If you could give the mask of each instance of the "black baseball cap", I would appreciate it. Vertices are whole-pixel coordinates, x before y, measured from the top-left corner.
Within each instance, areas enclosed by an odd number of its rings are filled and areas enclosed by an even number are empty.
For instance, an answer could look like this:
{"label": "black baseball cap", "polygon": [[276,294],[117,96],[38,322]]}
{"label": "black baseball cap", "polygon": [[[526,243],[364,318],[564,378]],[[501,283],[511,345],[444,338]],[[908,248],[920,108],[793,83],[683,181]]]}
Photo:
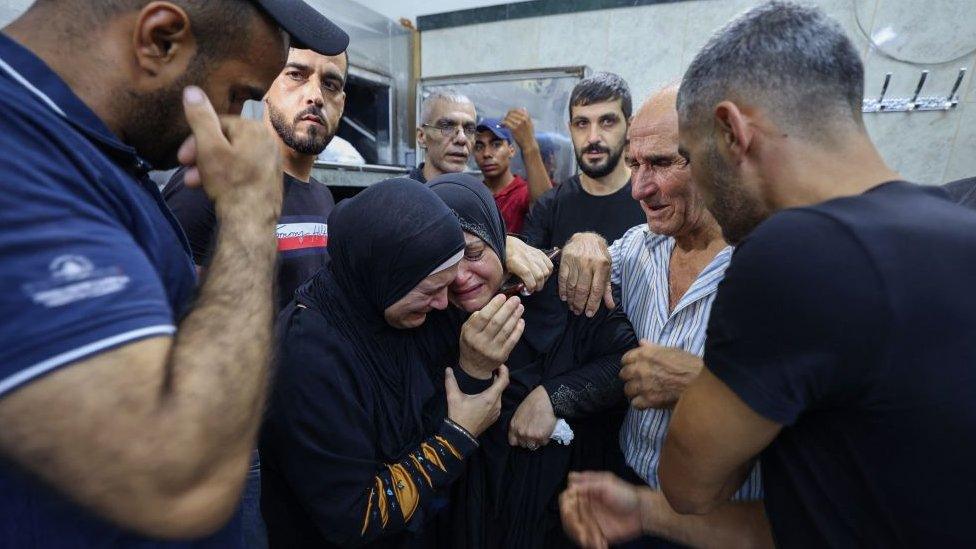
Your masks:
{"label": "black baseball cap", "polygon": [[302,0],[251,0],[260,7],[291,37],[291,46],[296,48],[313,50],[319,54],[333,56],[343,53],[347,49],[349,42],[348,34],[318,11]]}

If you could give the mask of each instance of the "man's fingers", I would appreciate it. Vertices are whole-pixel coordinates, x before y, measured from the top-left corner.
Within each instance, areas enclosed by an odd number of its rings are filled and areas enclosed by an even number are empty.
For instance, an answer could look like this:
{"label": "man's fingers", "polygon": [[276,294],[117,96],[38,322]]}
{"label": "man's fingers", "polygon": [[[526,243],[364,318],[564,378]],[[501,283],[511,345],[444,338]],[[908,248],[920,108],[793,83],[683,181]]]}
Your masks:
{"label": "man's fingers", "polygon": [[195,166],[188,168],[184,175],[184,185],[188,187],[199,187],[202,183],[202,178],[199,169]]}
{"label": "man's fingers", "polygon": [[639,394],[630,399],[631,408],[632,407],[637,410],[644,410],[649,409],[653,407],[650,401],[642,394]]}
{"label": "man's fingers", "polygon": [[569,307],[574,313],[576,312],[573,306],[577,290],[577,286],[580,270],[577,262],[572,262],[569,267],[566,280],[566,289],[565,293],[566,297],[565,301]]}
{"label": "man's fingers", "polygon": [[613,298],[613,293],[611,284],[607,282],[603,297],[604,303],[609,310],[615,309],[616,305]]}
{"label": "man's fingers", "polygon": [[638,362],[641,354],[641,348],[637,347],[628,351],[623,355],[621,359],[621,363],[625,366]]}
{"label": "man's fingers", "polygon": [[593,276],[587,300],[585,304],[586,314],[589,317],[593,317],[598,310],[604,293],[607,286],[608,278],[607,274],[601,267]]}
{"label": "man's fingers", "polygon": [[624,386],[624,392],[627,397],[628,398],[632,399],[641,394],[641,385],[639,381],[635,380],[631,380],[626,382]]}
{"label": "man's fingers", "polygon": [[558,293],[561,300],[565,302],[567,300],[568,280],[570,269],[569,261],[561,261],[558,277]]}
{"label": "man's fingers", "polygon": [[583,543],[581,521],[578,510],[578,492],[571,487],[565,490],[560,496],[560,514],[563,527],[567,535],[578,544]]}
{"label": "man's fingers", "polygon": [[189,86],[184,89],[183,98],[184,111],[187,121],[194,136],[197,150],[205,154],[210,150],[222,143],[226,145],[227,141],[223,133],[221,121],[206,95],[201,88],[194,86]]}
{"label": "man's fingers", "polygon": [[191,134],[184,142],[178,151],[177,157],[179,162],[184,166],[191,166],[196,163],[197,155],[196,138]]}
{"label": "man's fingers", "polygon": [[597,549],[607,549],[607,543],[592,510],[591,500],[588,496],[581,494],[579,500],[580,515],[583,523],[586,530],[585,537],[587,541],[586,546]]}
{"label": "man's fingers", "polygon": [[585,311],[591,291],[591,284],[593,280],[593,274],[590,269],[585,268],[578,270],[578,276],[573,301],[573,309],[577,314],[581,314]]}

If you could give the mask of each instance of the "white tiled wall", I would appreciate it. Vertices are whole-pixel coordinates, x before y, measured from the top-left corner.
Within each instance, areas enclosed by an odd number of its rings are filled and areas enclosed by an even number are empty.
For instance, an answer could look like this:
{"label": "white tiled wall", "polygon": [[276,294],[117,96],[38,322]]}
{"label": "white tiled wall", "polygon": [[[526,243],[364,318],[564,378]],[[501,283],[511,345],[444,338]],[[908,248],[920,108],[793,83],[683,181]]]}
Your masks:
{"label": "white tiled wall", "polygon": [[[428,77],[504,70],[586,65],[595,70],[608,70],[622,75],[630,84],[637,103],[657,88],[678,78],[715,29],[760,0],[696,0],[681,2],[559,15],[422,32],[422,75]],[[822,7],[847,30],[866,63],[866,95],[878,95],[885,72],[894,73],[887,97],[911,96],[922,70],[931,71],[923,95],[947,95],[961,66],[970,69],[962,87],[964,102],[949,113],[865,114],[867,127],[887,160],[909,180],[934,184],[976,174],[976,88],[971,81],[976,67],[976,54],[946,65],[914,65],[891,60],[874,51],[858,28],[855,9],[862,15],[862,22],[873,34],[890,27],[897,33],[898,53],[934,56],[976,47],[976,0],[807,0]],[[472,44],[469,50],[459,49],[459,44]]]}

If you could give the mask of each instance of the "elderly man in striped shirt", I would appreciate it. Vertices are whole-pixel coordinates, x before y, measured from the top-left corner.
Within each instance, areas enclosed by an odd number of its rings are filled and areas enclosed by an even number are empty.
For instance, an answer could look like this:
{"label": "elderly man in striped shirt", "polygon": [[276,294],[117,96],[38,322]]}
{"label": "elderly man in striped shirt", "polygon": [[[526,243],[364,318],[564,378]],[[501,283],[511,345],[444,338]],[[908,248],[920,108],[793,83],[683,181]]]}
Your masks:
{"label": "elderly man in striped shirt", "polygon": [[646,214],[647,224],[634,227],[609,247],[601,237],[592,233],[576,234],[564,248],[560,279],[561,297],[577,310],[595,311],[602,298],[612,308],[615,296],[642,339],[641,346],[624,356],[621,374],[631,406],[621,431],[621,443],[633,481],[647,484],[638,488],[609,473],[574,473],[562,498],[563,520],[568,532],[583,546],[599,547],[647,534],[659,538],[641,540],[641,547],[671,545],[662,538],[693,546],[756,546],[773,545],[762,506],[762,487],[757,465],[731,502],[706,516],[681,516],[673,511],[659,490],[657,467],[673,406],[684,389],[701,371],[708,316],[719,285],[730,262],[732,248],[723,240],[721,229],[692,185],[690,167],[678,153],[678,120],[675,105],[677,86],[669,87],[653,95],[635,116],[629,132],[633,193]]}

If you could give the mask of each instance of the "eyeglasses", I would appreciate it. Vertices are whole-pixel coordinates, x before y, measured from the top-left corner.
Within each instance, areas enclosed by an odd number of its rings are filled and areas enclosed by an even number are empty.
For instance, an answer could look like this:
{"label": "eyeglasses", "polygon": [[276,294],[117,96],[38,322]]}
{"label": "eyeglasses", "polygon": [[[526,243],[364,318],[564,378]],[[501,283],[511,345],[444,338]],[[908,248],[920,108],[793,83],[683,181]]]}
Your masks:
{"label": "eyeglasses", "polygon": [[463,133],[466,138],[471,139],[476,135],[476,125],[472,123],[470,124],[458,124],[448,121],[442,121],[435,124],[422,124],[422,127],[435,129],[439,131],[444,138],[452,138],[457,134],[459,130]]}

